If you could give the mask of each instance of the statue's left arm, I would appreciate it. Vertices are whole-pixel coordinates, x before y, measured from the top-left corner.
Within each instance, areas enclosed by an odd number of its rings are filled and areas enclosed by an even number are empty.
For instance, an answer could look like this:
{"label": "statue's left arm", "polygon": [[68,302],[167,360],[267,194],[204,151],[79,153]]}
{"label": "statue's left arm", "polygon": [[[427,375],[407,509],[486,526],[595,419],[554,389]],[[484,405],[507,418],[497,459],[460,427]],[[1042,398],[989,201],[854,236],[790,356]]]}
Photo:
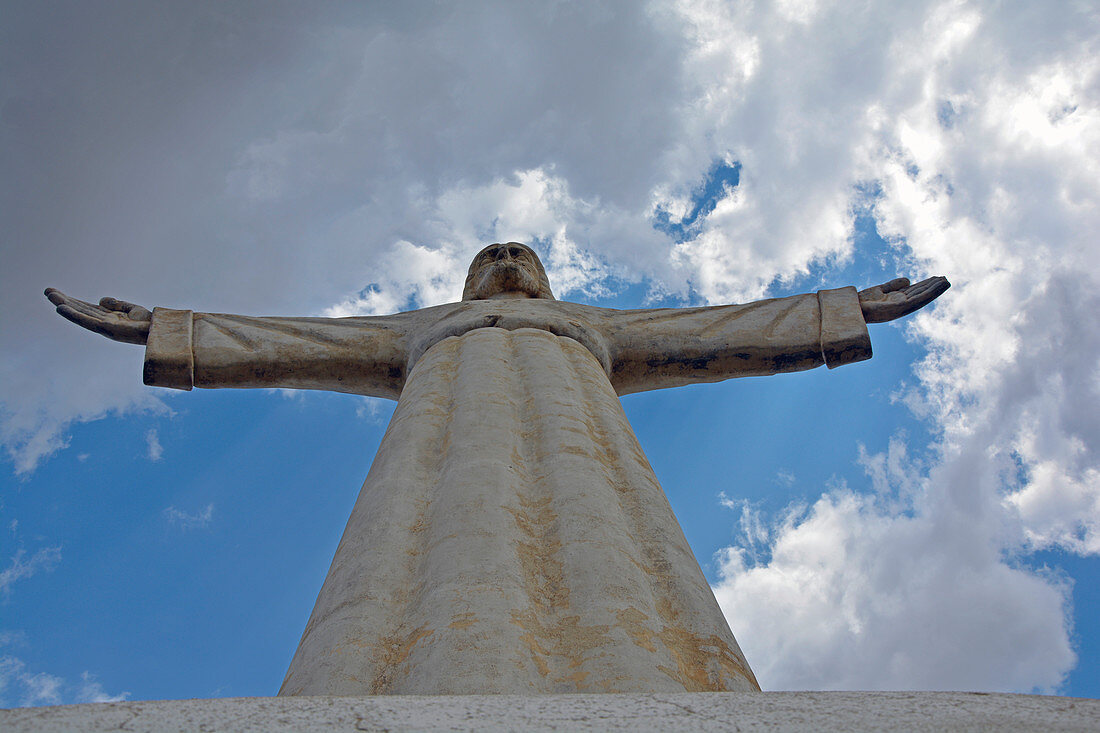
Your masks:
{"label": "statue's left arm", "polygon": [[52,288],[45,292],[62,317],[113,340],[145,345],[144,382],[149,385],[179,389],[231,387],[269,387],[328,390],[396,399],[404,383],[407,357],[406,343],[409,318],[404,314],[376,317],[308,318],[254,317],[161,308],[149,309],[112,298],[103,298],[97,306],[72,298]]}
{"label": "statue's left arm", "polygon": [[891,320],[909,314],[935,299],[950,286],[946,279],[937,276],[911,286],[904,277],[860,292],[851,287],[739,305],[621,311],[608,318],[603,329],[610,353],[612,383],[619,395],[695,383],[720,381],[734,377],[767,375],[809,369],[824,365],[831,368],[869,359],[873,353],[866,324]]}

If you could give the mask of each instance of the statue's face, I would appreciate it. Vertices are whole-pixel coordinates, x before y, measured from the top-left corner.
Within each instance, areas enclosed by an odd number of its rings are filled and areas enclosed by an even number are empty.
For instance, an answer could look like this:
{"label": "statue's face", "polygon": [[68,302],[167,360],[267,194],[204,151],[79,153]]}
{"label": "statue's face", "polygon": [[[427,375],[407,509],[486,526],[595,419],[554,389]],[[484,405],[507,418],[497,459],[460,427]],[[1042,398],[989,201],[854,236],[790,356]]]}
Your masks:
{"label": "statue's face", "polygon": [[493,245],[482,251],[475,259],[471,266],[470,281],[475,299],[486,299],[498,297],[522,297],[537,298],[540,290],[540,270],[537,258],[533,251],[523,245],[514,242]]}

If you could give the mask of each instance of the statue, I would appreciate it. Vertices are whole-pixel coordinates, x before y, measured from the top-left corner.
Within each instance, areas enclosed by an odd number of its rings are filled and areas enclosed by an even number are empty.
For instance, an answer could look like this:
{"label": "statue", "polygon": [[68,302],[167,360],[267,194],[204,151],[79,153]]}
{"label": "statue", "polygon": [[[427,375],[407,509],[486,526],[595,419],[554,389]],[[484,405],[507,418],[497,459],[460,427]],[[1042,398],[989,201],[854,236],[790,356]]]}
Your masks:
{"label": "statue", "polygon": [[45,293],[63,317],[111,339],[145,345],[144,383],[168,388],[271,387],[329,390],[394,399],[398,402],[279,694],[314,695],[721,691],[759,689],[622,410],[619,395],[688,384],[849,364],[872,356],[866,324],[899,318],[929,303],[950,287],[943,277],[912,284],[903,278],[859,292],[850,287],[745,304],[711,307],[616,310],[555,300],[537,253],[523,244],[488,245],[472,262],[461,301],[388,316],[337,318],[262,318],[143,307],[108,297],[93,306],[49,288]]}

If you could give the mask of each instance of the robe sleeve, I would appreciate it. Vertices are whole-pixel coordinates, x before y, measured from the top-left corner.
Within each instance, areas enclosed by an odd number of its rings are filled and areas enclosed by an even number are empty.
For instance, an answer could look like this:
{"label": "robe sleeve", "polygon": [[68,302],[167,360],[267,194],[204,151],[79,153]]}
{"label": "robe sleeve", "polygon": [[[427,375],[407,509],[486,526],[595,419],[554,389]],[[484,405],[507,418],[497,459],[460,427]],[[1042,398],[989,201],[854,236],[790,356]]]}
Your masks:
{"label": "robe sleeve", "polygon": [[765,300],[747,304],[697,308],[679,308],[620,311],[609,317],[602,330],[607,338],[612,365],[610,379],[619,395],[696,383],[720,381],[734,377],[766,375],[810,369],[823,364],[831,368],[871,358],[871,344],[855,288],[849,287],[784,298]]}
{"label": "robe sleeve", "polygon": [[188,390],[193,388],[248,387],[317,389],[397,399],[404,384],[407,358],[405,321],[401,314],[381,317],[304,318],[251,317],[154,308],[146,350],[143,378],[146,385]]}

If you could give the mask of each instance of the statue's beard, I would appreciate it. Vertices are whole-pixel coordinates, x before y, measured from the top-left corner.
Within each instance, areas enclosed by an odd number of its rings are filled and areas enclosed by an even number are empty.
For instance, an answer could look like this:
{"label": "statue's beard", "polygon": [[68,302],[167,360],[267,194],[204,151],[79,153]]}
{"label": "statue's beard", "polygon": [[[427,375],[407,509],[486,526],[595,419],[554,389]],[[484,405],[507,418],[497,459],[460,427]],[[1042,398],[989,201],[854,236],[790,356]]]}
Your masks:
{"label": "statue's beard", "polygon": [[529,269],[516,262],[498,262],[490,265],[483,270],[479,277],[474,293],[476,299],[487,299],[502,293],[523,293],[532,298],[537,298],[540,291],[540,283],[538,278],[531,273]]}

